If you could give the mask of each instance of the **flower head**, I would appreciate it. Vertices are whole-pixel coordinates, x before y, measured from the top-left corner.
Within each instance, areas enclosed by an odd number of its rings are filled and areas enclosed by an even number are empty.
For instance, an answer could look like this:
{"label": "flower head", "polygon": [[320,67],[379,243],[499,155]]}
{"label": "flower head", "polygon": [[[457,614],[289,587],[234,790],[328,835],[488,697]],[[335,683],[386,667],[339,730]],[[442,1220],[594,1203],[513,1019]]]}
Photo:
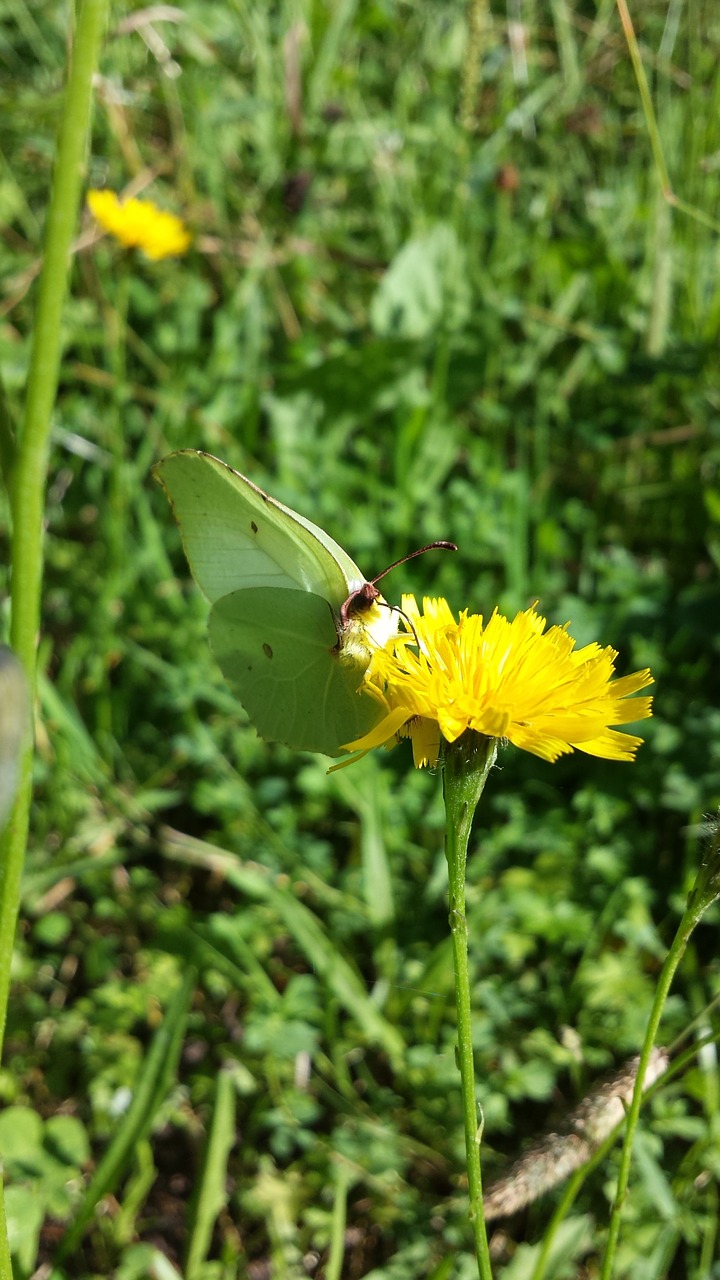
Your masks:
{"label": "flower head", "polygon": [[632,760],[642,740],[612,728],[651,716],[651,697],[628,698],[654,682],[648,669],[613,679],[616,650],[593,643],[578,650],[565,625],[546,628],[546,620],[532,607],[509,619],[495,611],[486,624],[482,616],[464,611],[456,621],[446,600],[425,598],[421,614],[413,596],[405,596],[402,607],[409,629],[374,652],[361,687],[379,701],[386,714],[367,735],[347,745],[347,749],[365,751],[410,735],[416,767],[437,762],[441,739],[454,743],[467,728],[489,737],[505,739],[550,762],[575,749],[606,759]]}
{"label": "flower head", "polygon": [[175,215],[161,210],[153,202],[130,198],[122,201],[111,190],[89,190],[87,197],[88,207],[103,230],[111,234],[126,248],[140,248],[151,260],[159,260],[166,257],[184,254],[190,245],[191,237],[181,219]]}

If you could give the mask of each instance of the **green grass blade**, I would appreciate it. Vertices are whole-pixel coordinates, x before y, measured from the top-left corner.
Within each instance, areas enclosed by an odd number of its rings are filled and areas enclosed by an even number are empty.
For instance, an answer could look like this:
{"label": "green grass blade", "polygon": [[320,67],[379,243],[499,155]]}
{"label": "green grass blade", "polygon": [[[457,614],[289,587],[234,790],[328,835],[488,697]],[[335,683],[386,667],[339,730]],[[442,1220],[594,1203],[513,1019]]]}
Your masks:
{"label": "green grass blade", "polygon": [[215,1220],[227,1202],[226,1182],[228,1157],[235,1141],[235,1085],[231,1068],[221,1070],[217,1077],[214,1109],[199,1182],[190,1212],[191,1224],[185,1271],[186,1280],[199,1280],[210,1247]]}
{"label": "green grass blade", "polygon": [[311,110],[315,111],[319,110],[328,94],[328,87],[335,64],[339,61],[343,39],[357,7],[357,0],[339,0],[332,8],[331,16],[309,79],[308,98]]}
{"label": "green grass blade", "polygon": [[195,976],[194,971],[189,970],[173,995],[162,1023],[154,1037],[135,1088],[132,1102],[117,1132],[100,1163],[87,1189],[76,1218],[62,1242],[58,1254],[58,1260],[62,1260],[78,1245],[99,1201],[117,1185],[132,1157],[135,1148],[147,1135],[177,1067]]}
{"label": "green grass blade", "polygon": [[364,897],[369,917],[374,925],[381,929],[395,918],[391,871],[384,831],[383,792],[383,775],[372,756],[367,756],[350,770],[340,770],[332,775],[332,782],[345,803],[355,812],[359,820],[360,847],[362,860]]}
{"label": "green grass blade", "polygon": [[254,990],[262,993],[262,997],[269,1007],[279,1007],[283,999],[250,946],[245,942],[234,918],[218,913],[203,928],[193,927],[184,922],[181,926],[166,923],[162,914],[158,920],[157,939],[164,949],[190,962],[202,973],[208,970],[214,970],[224,974],[237,991],[250,982]]}
{"label": "green grass blade", "polygon": [[0,1177],[0,1222],[1,1226],[0,1233],[0,1275],[7,1277],[12,1280],[13,1274],[11,1258],[7,1232],[4,1193],[4,1183]]}
{"label": "green grass blade", "polygon": [[333,1208],[329,1254],[325,1272],[325,1280],[341,1280],[345,1250],[345,1231],[347,1215],[347,1197],[350,1180],[350,1172],[345,1165],[338,1165],[336,1170],[334,1203]]}
{"label": "green grass blade", "polygon": [[635,74],[656,168],[663,196],[671,206],[710,229],[720,232],[720,223],[708,214],[675,194],[671,181],[665,158],[660,131],[652,101],[651,93],[628,6],[625,0],[617,0],[617,5]]}
{"label": "green grass blade", "polygon": [[391,1060],[395,1069],[399,1070],[404,1058],[404,1042],[398,1030],[383,1017],[368,995],[364,985],[353,968],[327,936],[321,923],[308,908],[298,901],[291,890],[277,884],[268,872],[259,867],[245,865],[231,853],[165,827],[161,833],[163,853],[172,859],[218,871],[239,891],[257,900],[266,901],[273,907],[319,977],[323,979],[340,1003],[356,1020],[370,1041],[382,1047]]}
{"label": "green grass blade", "polygon": [[565,97],[572,101],[578,96],[582,86],[582,80],[574,37],[571,17],[566,0],[551,0],[550,7],[555,28],[558,50],[563,76]]}

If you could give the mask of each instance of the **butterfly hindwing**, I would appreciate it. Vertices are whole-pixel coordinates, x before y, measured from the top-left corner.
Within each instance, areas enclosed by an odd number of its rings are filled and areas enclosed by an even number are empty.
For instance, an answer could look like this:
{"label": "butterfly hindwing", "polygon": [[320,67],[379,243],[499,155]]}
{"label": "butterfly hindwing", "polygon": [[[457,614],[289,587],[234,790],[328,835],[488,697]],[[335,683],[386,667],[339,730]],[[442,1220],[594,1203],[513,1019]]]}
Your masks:
{"label": "butterfly hindwing", "polygon": [[357,693],[363,668],[345,660],[337,646],[337,632],[328,601],[313,593],[283,588],[260,588],[238,590],[215,602],[208,621],[211,646],[224,675],[235,691],[261,736],[296,748],[338,756],[343,744],[363,735],[376,723],[381,713],[378,704],[367,695]]}

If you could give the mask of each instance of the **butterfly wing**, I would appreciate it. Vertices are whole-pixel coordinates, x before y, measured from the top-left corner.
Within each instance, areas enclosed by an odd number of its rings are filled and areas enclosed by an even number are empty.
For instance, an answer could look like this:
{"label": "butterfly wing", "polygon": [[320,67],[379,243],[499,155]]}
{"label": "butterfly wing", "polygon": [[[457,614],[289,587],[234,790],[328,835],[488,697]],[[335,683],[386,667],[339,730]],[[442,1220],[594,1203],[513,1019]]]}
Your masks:
{"label": "butterfly wing", "polygon": [[312,592],[328,600],[337,613],[345,599],[364,582],[363,575],[343,549],[321,529],[265,493],[246,478],[210,454],[186,449],[169,455],[152,469],[167,493],[179,525],[187,559],[196,582],[211,603],[241,588],[277,587]]}
{"label": "butterfly wing", "polygon": [[225,677],[238,696],[260,736],[295,748],[336,756],[341,754],[341,745],[365,734],[383,714],[377,702],[365,693],[358,693],[364,666],[337,648],[337,634],[329,602],[316,594],[282,587],[255,587],[232,592],[214,603],[209,622],[210,645]]}

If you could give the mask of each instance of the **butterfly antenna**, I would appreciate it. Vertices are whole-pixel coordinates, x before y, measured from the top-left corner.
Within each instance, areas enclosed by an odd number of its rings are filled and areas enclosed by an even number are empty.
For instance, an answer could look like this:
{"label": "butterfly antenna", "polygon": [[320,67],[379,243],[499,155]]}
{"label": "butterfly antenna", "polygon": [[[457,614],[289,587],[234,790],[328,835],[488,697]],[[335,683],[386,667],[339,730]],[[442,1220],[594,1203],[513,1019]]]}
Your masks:
{"label": "butterfly antenna", "polygon": [[339,616],[341,632],[348,626],[351,615],[359,613],[370,608],[381,594],[375,585],[393,569],[415,557],[422,554],[431,549],[445,549],[457,551],[457,547],[454,543],[447,541],[435,541],[397,560],[370,581],[366,581],[361,587],[351,593],[341,607]]}
{"label": "butterfly antenna", "polygon": [[420,555],[432,549],[446,549],[452,551],[457,551],[458,547],[454,543],[444,540],[439,540],[431,543],[402,557],[391,564],[387,568],[370,580],[373,585],[379,581],[395,568]]}

